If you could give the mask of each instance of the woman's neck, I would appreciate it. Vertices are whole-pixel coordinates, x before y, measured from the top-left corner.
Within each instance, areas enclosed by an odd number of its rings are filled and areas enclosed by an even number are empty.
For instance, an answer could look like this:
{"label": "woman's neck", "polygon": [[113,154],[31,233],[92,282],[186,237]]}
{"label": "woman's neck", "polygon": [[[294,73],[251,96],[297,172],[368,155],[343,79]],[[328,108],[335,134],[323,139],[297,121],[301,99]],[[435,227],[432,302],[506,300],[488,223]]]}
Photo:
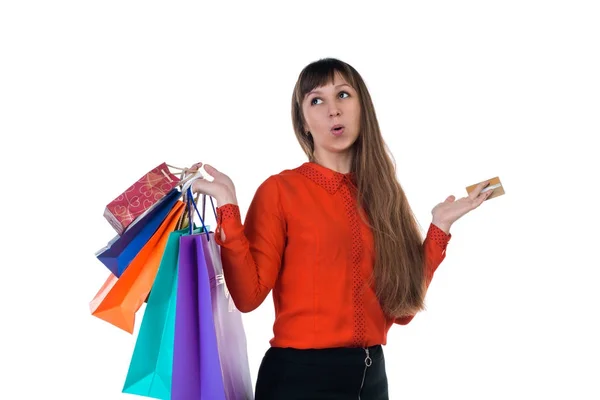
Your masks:
{"label": "woman's neck", "polygon": [[314,158],[314,162],[322,166],[340,173],[345,174],[349,173],[351,171],[352,161],[352,155],[349,151],[348,153],[336,153],[316,154],[315,152]]}

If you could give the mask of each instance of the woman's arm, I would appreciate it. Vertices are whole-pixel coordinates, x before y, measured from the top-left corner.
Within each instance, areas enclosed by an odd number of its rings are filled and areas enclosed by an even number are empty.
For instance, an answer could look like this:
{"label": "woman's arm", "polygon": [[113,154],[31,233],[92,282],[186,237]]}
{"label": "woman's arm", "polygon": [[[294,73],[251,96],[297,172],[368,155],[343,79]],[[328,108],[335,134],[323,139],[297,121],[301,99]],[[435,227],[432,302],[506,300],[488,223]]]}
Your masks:
{"label": "woman's arm", "polygon": [[[441,228],[432,221],[423,244],[424,248],[425,266],[425,271],[426,287],[428,288],[432,280],[434,274],[438,267],[445,258],[446,248],[451,236],[449,232],[449,225],[445,230]],[[414,315],[395,319],[394,323],[402,325],[407,325],[416,316]]]}
{"label": "woman's arm", "polygon": [[272,176],[262,183],[257,190],[248,210],[244,224],[242,223],[238,204],[223,201],[217,209],[217,225],[215,237],[221,248],[221,257],[226,284],[236,306],[241,312],[249,312],[257,308],[264,300],[275,284],[280,270],[286,239],[286,224],[280,203],[279,188],[276,177]]}

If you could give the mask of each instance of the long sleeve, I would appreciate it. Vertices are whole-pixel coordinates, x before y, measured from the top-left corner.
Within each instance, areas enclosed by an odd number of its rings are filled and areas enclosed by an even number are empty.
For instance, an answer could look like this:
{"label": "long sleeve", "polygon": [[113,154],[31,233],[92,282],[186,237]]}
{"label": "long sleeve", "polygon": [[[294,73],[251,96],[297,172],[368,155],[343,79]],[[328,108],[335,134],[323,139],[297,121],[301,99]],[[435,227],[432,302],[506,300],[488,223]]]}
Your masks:
{"label": "long sleeve", "polygon": [[[447,245],[451,237],[451,234],[447,234],[435,225],[432,223],[429,227],[426,237],[423,244],[424,248],[426,271],[425,275],[427,288],[428,288],[438,267],[445,258]],[[406,317],[397,318],[393,322],[400,325],[407,325],[416,316],[414,315]]]}
{"label": "long sleeve", "polygon": [[[286,225],[280,202],[278,183],[275,177],[270,177],[259,186],[250,205],[243,225],[242,225],[239,206],[231,204],[226,204],[217,208],[217,227],[215,237],[217,242],[221,247],[221,257],[225,280],[236,307],[242,312],[248,312],[257,308],[264,300],[275,284],[280,270],[286,239]],[[220,230],[225,233],[225,241],[221,240]]]}

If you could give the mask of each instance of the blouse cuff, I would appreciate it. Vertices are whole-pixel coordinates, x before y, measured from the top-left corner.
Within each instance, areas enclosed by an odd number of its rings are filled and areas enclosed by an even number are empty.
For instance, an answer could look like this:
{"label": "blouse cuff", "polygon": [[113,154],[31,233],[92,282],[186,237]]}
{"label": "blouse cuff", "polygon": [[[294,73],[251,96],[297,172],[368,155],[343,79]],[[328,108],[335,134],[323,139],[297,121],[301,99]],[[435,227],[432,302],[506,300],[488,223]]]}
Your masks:
{"label": "blouse cuff", "polygon": [[232,204],[230,203],[216,208],[217,214],[217,220],[218,226],[225,222],[231,219],[237,220],[241,222],[240,210],[238,205]]}
{"label": "blouse cuff", "polygon": [[447,234],[433,223],[431,223],[428,231],[427,236],[431,238],[442,250],[446,250],[446,248],[452,236],[451,234]]}
{"label": "blouse cuff", "polygon": [[[215,232],[216,243],[220,246],[226,246],[226,242],[231,245],[233,239],[238,238],[243,231],[243,226],[241,220],[240,210],[238,205],[229,203],[216,208],[217,216],[217,226]],[[224,242],[221,239],[221,230],[223,229],[226,237]]]}

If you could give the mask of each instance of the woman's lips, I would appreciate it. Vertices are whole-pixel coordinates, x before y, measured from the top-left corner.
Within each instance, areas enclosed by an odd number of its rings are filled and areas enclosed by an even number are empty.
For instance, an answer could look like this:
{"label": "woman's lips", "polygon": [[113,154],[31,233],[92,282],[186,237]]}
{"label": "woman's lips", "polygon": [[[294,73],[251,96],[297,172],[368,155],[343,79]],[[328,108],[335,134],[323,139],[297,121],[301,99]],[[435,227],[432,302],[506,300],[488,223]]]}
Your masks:
{"label": "woman's lips", "polygon": [[330,131],[334,136],[340,136],[343,134],[344,130],[344,126],[342,125],[334,125]]}

